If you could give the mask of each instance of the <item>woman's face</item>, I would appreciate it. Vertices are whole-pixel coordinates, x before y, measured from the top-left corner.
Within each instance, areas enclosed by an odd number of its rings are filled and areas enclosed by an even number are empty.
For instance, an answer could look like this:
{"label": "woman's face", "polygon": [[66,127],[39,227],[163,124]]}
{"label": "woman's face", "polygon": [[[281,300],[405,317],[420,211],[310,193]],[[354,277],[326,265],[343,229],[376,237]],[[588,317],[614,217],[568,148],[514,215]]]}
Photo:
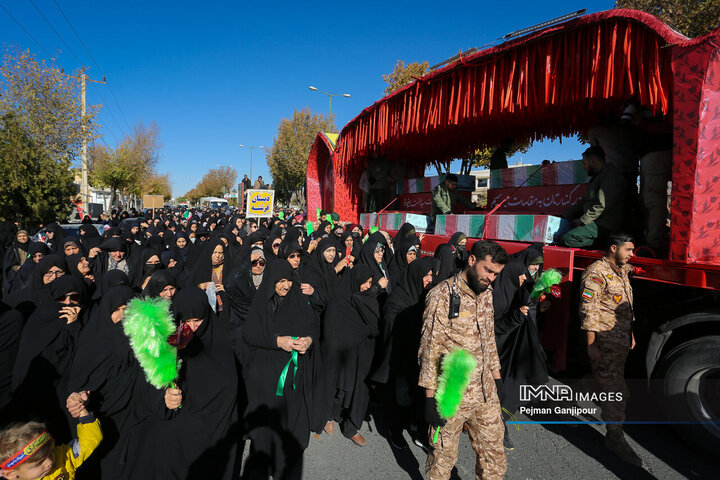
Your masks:
{"label": "woman's face", "polygon": [[158,256],[157,255],[153,255],[147,259],[146,264],[149,265],[156,265],[160,263],[160,260]]}
{"label": "woman's face", "polygon": [[224,251],[222,247],[223,246],[217,245],[213,251],[212,256],[212,263],[214,266],[222,264],[224,260]]}
{"label": "woman's face", "polygon": [[82,257],[78,263],[77,268],[79,272],[83,275],[87,275],[90,274],[90,265],[88,260],[84,257]]}
{"label": "woman's face", "polygon": [[356,234],[360,235],[362,234],[362,230],[358,227],[357,226],[352,229],[352,233],[358,233]]}
{"label": "woman's face", "polygon": [[363,292],[369,289],[372,285],[372,277],[369,277],[364,283],[360,285],[360,292]]}
{"label": "woman's face", "polygon": [[49,240],[52,240],[54,237],[54,232],[52,231],[46,231],[46,235]]}
{"label": "woman's face", "polygon": [[223,237],[221,237],[221,240],[226,247],[228,246],[229,242],[229,240]]}
{"label": "woman's face", "polygon": [[343,235],[344,231],[342,228],[339,228],[335,230],[335,234],[337,237],[341,237]]}
{"label": "woman's face", "polygon": [[275,255],[277,255],[278,252],[282,241],[281,239],[275,239],[272,244],[272,249]]}
{"label": "woman's face", "polygon": [[519,285],[522,286],[526,280],[527,279],[526,274],[523,273],[523,274],[518,277],[519,279]]}
{"label": "woman's face", "polygon": [[539,264],[536,264],[528,266],[528,269],[531,275],[535,275],[539,270],[540,266]]}
{"label": "woman's face", "polygon": [[35,252],[32,256],[32,260],[36,263],[39,263],[40,261],[44,256],[44,254],[40,252],[36,253]]}
{"label": "woman's face", "polygon": [[282,297],[286,296],[292,286],[292,281],[287,279],[280,279],[275,285],[275,290],[276,294]]}
{"label": "woman's face", "polygon": [[60,276],[64,275],[64,270],[56,266],[52,266],[43,276],[43,284],[47,285]]}
{"label": "woman's face", "polygon": [[187,243],[187,242],[186,238],[182,237],[176,239],[176,243],[177,247],[181,249],[186,247]]}
{"label": "woman's face", "polygon": [[192,232],[196,232],[198,228],[198,227],[197,223],[193,223],[190,225],[190,229]]}
{"label": "woman's face", "polygon": [[326,263],[330,263],[334,262],[336,255],[336,248],[334,247],[328,247],[323,253]]}
{"label": "woman's face", "polygon": [[353,238],[350,236],[348,236],[345,241],[345,246],[348,247],[352,247],[353,245]]}
{"label": "woman's face", "polygon": [[177,264],[177,260],[170,258],[168,262],[168,268],[170,269],[176,266]]}
{"label": "woman's face", "polygon": [[468,239],[461,239],[457,244],[460,250],[466,250],[467,240]]}
{"label": "woman's face", "polygon": [[130,231],[133,235],[137,234],[139,230],[139,226],[133,226]]}
{"label": "woman's face", "polygon": [[406,256],[407,264],[409,264],[416,260],[417,256],[417,254],[415,250],[411,250],[406,253]]}
{"label": "woman's face", "polygon": [[325,233],[330,234],[332,229],[330,225],[329,224],[325,226],[324,231]]}
{"label": "woman's face", "polygon": [[74,255],[80,253],[80,250],[78,246],[73,243],[68,243],[64,248],[64,254],[67,256]]}
{"label": "woman's face", "polygon": [[432,284],[433,278],[433,273],[431,269],[423,278],[423,288],[426,289]]}
{"label": "woman's face", "polygon": [[190,329],[194,332],[196,332],[198,328],[199,328],[203,321],[204,320],[196,318],[187,319],[184,323],[188,325]]}
{"label": "woman's face", "polygon": [[73,292],[68,292],[64,297],[58,300],[61,303],[65,305],[69,305],[74,306],[79,304],[80,300],[80,294],[77,292],[71,291]]}
{"label": "woman's face", "polygon": [[123,305],[119,307],[119,308],[112,312],[111,317],[112,323],[116,324],[121,321],[122,318],[124,314],[125,308],[126,310],[126,305]]}
{"label": "woman's face", "polygon": [[378,264],[382,262],[383,258],[384,250],[384,248],[376,248],[374,255],[374,258]]}
{"label": "woman's face", "polygon": [[160,293],[159,296],[164,299],[168,300],[172,300],[172,299],[176,292],[176,287],[172,285],[166,285]]}
{"label": "woman's face", "polygon": [[300,252],[294,252],[289,255],[287,259],[291,265],[293,269],[297,269],[299,267],[301,260],[301,256]]}
{"label": "woman's face", "polygon": [[257,252],[251,255],[251,265],[252,273],[256,275],[262,274],[264,270],[266,264],[265,259],[261,256],[260,252]]}

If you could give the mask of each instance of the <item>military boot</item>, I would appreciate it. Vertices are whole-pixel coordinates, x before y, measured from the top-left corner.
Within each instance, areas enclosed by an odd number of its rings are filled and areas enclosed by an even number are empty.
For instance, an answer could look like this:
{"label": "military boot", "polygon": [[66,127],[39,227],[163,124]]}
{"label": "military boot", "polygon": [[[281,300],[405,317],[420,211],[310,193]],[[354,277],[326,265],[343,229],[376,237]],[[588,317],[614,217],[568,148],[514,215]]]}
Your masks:
{"label": "military boot", "polygon": [[642,467],[643,463],[642,460],[627,442],[622,429],[608,429],[604,442],[605,447],[614,453],[618,458],[627,463],[635,466]]}

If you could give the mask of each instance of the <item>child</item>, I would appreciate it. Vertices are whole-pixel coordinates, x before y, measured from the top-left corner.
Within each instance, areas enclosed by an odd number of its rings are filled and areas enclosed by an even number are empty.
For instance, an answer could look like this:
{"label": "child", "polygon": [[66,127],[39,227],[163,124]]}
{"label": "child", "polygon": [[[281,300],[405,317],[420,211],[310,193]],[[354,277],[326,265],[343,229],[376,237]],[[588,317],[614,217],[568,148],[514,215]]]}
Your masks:
{"label": "child", "polygon": [[72,416],[80,419],[77,428],[77,440],[71,445],[56,446],[52,436],[48,433],[44,424],[37,422],[31,422],[14,425],[0,432],[0,475],[9,480],[70,480],[75,478],[75,472],[96,448],[102,439],[102,433],[99,422],[85,407],[88,396],[86,392],[72,394],[68,397],[66,405]]}

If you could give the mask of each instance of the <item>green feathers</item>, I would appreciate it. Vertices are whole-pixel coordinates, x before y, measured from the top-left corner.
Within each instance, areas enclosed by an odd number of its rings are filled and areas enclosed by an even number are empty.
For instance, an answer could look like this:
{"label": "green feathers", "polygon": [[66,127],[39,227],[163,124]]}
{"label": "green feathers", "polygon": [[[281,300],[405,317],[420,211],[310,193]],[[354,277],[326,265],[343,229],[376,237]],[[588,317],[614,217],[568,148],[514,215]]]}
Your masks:
{"label": "green feathers", "polygon": [[126,308],[122,322],[124,331],[128,337],[135,356],[140,364],[149,383],[158,389],[168,388],[178,376],[179,364],[177,360],[176,348],[168,344],[168,337],[176,331],[169,307],[169,302],[159,298],[149,298],[141,299],[135,298],[129,302]]}
{"label": "green feathers", "polygon": [[548,269],[542,273],[536,283],[530,296],[533,299],[537,299],[542,295],[550,292],[551,287],[560,283],[562,279],[562,273],[555,269]]}
{"label": "green feathers", "polygon": [[438,412],[442,418],[449,419],[455,415],[462,401],[464,392],[467,388],[476,365],[476,360],[467,350],[456,348],[449,353],[443,358],[441,366],[442,372],[438,380],[438,386],[435,395],[438,407]]}

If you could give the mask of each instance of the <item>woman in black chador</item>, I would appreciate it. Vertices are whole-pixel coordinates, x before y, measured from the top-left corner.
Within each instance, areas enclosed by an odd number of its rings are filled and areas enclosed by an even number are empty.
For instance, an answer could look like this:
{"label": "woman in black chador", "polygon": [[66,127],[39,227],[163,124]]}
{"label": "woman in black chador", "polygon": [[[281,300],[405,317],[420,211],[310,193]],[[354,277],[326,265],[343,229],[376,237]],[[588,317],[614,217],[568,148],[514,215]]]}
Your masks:
{"label": "woman in black chador", "polygon": [[317,346],[320,330],[318,317],[293,279],[293,268],[285,259],[271,261],[263,275],[263,281],[251,305],[243,337],[247,351],[242,371],[249,402],[244,421],[247,434],[251,440],[251,451],[245,467],[244,477],[250,479],[267,479],[270,474],[276,479],[299,479],[302,475],[302,455],[308,444],[311,428],[319,431],[320,415],[312,419],[314,390],[318,385]]}
{"label": "woman in black chador", "polygon": [[[493,284],[493,300],[495,319],[495,332],[497,348],[500,361],[503,384],[499,394],[501,405],[506,412],[514,413],[521,405],[519,394],[520,385],[542,385],[548,381],[545,353],[542,348],[536,322],[537,304],[529,298],[539,272],[539,266],[542,262],[542,251],[535,246],[531,247],[512,256],[510,260]],[[509,449],[514,448],[505,427],[505,446]],[[507,421],[507,413],[503,413]]]}
{"label": "woman in black chador", "polygon": [[328,389],[325,395],[327,423],[324,430],[331,434],[334,430],[334,420],[339,423],[344,436],[360,446],[364,446],[366,442],[359,432],[367,412],[369,399],[368,376],[371,368],[375,347],[375,338],[378,334],[379,308],[377,297],[378,290],[372,288],[373,273],[369,266],[360,264],[351,269],[343,278],[326,311],[323,326],[323,362]]}

